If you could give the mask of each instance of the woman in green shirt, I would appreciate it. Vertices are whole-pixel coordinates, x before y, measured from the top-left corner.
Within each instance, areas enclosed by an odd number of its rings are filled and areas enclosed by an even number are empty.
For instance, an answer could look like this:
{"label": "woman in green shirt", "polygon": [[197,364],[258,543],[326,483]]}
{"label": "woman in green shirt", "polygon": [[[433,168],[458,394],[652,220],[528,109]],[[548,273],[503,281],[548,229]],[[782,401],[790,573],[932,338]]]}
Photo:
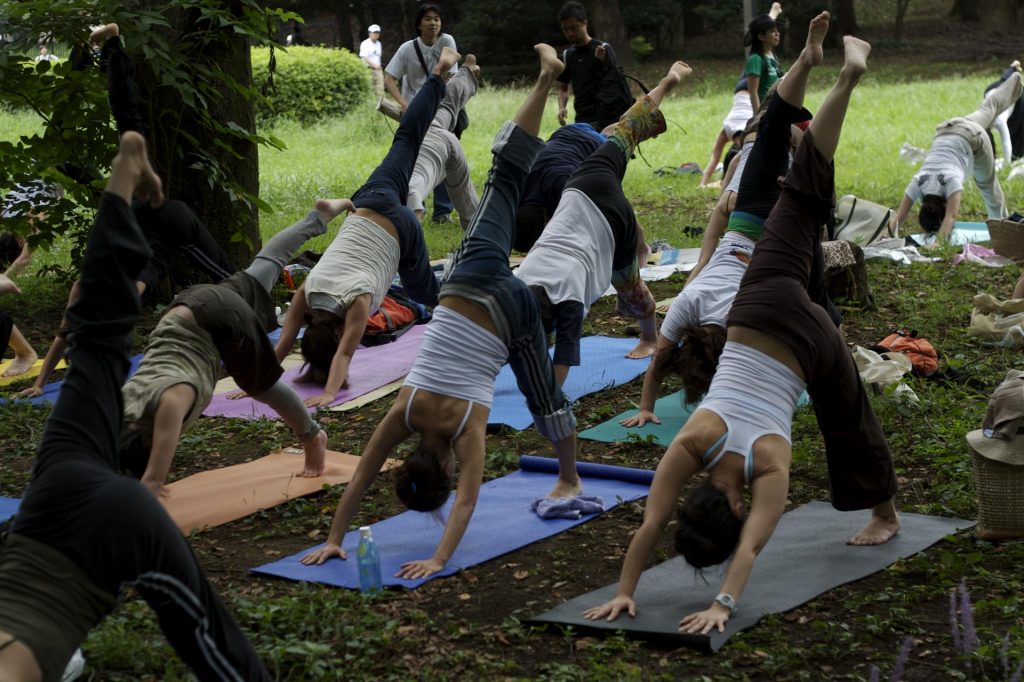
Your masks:
{"label": "woman in green shirt", "polygon": [[757,112],[763,99],[771,86],[784,74],[772,50],[780,44],[780,34],[776,18],[781,14],[782,8],[778,1],[772,5],[768,14],[758,16],[752,20],[744,37],[744,46],[752,48],[743,72],[748,81],[748,89],[753,111]]}

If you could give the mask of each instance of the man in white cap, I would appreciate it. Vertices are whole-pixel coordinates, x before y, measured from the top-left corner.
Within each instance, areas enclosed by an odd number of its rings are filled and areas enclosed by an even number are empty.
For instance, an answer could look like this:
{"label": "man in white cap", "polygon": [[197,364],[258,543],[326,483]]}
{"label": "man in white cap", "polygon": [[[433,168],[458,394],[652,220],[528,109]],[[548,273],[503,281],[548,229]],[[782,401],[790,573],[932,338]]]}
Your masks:
{"label": "man in white cap", "polygon": [[384,83],[382,67],[382,45],[380,41],[381,30],[379,24],[371,24],[368,29],[368,38],[360,44],[359,56],[371,70],[373,86],[378,95],[384,95]]}

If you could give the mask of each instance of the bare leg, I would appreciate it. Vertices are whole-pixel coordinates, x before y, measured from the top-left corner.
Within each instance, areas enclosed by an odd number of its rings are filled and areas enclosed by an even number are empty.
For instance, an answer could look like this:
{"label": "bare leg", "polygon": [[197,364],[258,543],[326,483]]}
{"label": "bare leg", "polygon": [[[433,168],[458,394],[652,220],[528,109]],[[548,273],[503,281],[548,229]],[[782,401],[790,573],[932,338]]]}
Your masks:
{"label": "bare leg", "polygon": [[513,118],[513,122],[531,136],[535,137],[539,135],[542,117],[551,87],[564,69],[564,65],[559,58],[554,48],[546,44],[541,43],[534,46],[540,60],[540,72],[534,86]]}
{"label": "bare leg", "polygon": [[461,55],[456,51],[450,48],[443,48],[437,64],[432,73],[444,77],[451,69],[461,59]]}
{"label": "bare leg", "polygon": [[1019,278],[1012,295],[1014,299],[1024,298],[1024,274],[1023,272],[1020,278]]}
{"label": "bare leg", "polygon": [[679,84],[683,78],[687,77],[692,74],[692,69],[687,63],[680,61],[676,61],[671,66],[668,72],[662,79],[657,86],[648,93],[647,97],[651,99],[657,107],[660,105],[665,96]]}
{"label": "bare leg", "polygon": [[893,500],[891,499],[872,508],[872,516],[867,525],[846,542],[852,545],[872,545],[883,544],[896,535],[900,527],[899,518]]}
{"label": "bare leg", "polygon": [[720,130],[713,147],[712,153],[699,185],[701,187],[705,187],[709,184],[722,155],[725,146],[728,141],[724,128]]}
{"label": "bare leg", "polygon": [[777,93],[783,100],[792,106],[798,108],[802,107],[808,79],[811,69],[821,64],[823,60],[823,52],[822,45],[829,28],[830,18],[829,12],[823,12],[810,21],[805,45],[792,68],[779,83]]}
{"label": "bare leg", "polygon": [[30,370],[38,358],[37,354],[25,338],[18,328],[14,326],[11,331],[11,336],[9,342],[10,347],[14,350],[15,356],[9,367],[3,373],[3,377],[10,377],[22,375]]}
{"label": "bare leg", "polygon": [[848,35],[844,39],[844,65],[836,83],[826,97],[810,125],[810,129],[816,149],[828,160],[832,159],[836,150],[852,92],[867,68],[866,61],[872,47],[866,42]]}
{"label": "bare leg", "polygon": [[680,83],[681,79],[691,74],[692,70],[685,62],[677,61],[670,68],[667,74],[651,92],[638,99],[623,115],[613,127],[609,140],[615,143],[623,152],[628,159],[632,156],[637,145],[646,140],[656,137],[668,128],[663,115],[658,108],[664,97]]}
{"label": "bare leg", "polygon": [[304,467],[297,475],[301,477],[319,477],[324,473],[325,465],[327,435],[325,431],[320,430],[310,438],[303,442],[304,456],[305,456]]}

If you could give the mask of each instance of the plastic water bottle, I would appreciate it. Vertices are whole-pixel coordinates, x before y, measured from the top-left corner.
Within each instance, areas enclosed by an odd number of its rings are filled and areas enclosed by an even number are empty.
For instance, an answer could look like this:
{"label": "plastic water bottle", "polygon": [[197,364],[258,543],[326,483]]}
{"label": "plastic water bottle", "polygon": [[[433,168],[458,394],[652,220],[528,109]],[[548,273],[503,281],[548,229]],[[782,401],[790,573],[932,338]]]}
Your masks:
{"label": "plastic water bottle", "polygon": [[383,585],[379,554],[369,526],[362,526],[360,530],[360,540],[357,550],[357,561],[361,593],[373,595],[381,592]]}

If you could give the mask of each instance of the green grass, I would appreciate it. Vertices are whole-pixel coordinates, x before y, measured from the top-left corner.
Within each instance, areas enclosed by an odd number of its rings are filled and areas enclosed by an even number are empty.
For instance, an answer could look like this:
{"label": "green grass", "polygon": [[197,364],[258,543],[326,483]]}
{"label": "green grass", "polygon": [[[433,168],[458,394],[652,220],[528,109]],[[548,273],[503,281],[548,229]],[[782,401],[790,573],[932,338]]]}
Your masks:
{"label": "green grass", "polygon": [[[712,656],[613,638],[583,638],[524,627],[522,619],[616,579],[626,544],[643,516],[642,503],[626,505],[572,531],[410,592],[393,590],[370,602],[355,593],[256,577],[244,569],[301,549],[324,537],[339,495],[334,491],[297,500],[190,538],[208,574],[276,679],[544,679],[865,680],[873,663],[887,679],[904,635],[916,638],[905,680],[1001,678],[1001,640],[1008,631],[1011,666],[1023,657],[1024,544],[993,545],[960,535],[859,582],[837,588],[787,614],[771,616]],[[977,509],[963,434],[981,425],[986,397],[1007,369],[1021,367],[1020,352],[982,349],[966,332],[973,292],[987,290],[1001,297],[1011,291],[1021,268],[951,267],[947,248],[942,263],[904,267],[873,260],[868,267],[877,309],[843,308],[846,336],[862,344],[880,340],[893,324],[915,328],[941,351],[943,362],[985,382],[985,390],[911,379],[921,404],[913,408],[885,394],[870,397],[894,452],[901,510],[973,518]],[[914,170],[896,156],[903,141],[927,148],[935,123],[973,108],[1002,64],[968,64],[960,75],[949,66],[881,61],[856,92],[837,160],[837,190],[893,206]],[[318,196],[350,196],[384,155],[393,129],[369,104],[344,119],[309,128],[281,124],[272,131],[289,145],[287,150],[261,152],[261,192],[277,211],[261,216],[264,238],[301,216]],[[188,679],[143,603],[129,597],[90,637],[84,649],[95,680]],[[696,65],[695,78],[665,104],[670,132],[642,147],[652,167],[703,162],[730,102],[735,63]],[[624,186],[651,238],[692,246],[678,235],[679,227],[704,224],[715,193],[698,189],[696,176],[657,178],[640,157],[631,163]],[[202,419],[185,435],[175,461],[174,477],[249,459],[292,437],[280,422]],[[48,411],[7,405],[0,418],[0,495],[21,494]],[[463,139],[476,183],[481,187],[490,163],[490,138],[524,96],[521,88],[486,88],[469,104],[473,123]],[[789,499],[794,506],[829,495],[820,433],[811,409],[801,409],[793,422],[794,460]],[[66,288],[30,275],[11,311],[37,346],[53,332]],[[970,587],[983,649],[968,661],[953,652],[948,621],[948,594],[963,577]],[[382,400],[349,414],[320,416],[334,449],[359,452],[391,401]],[[513,470],[518,453],[547,451],[546,441],[533,431],[489,434],[487,477]],[[640,381],[580,400],[575,409],[582,430],[627,409],[639,399]],[[665,451],[642,442],[606,445],[582,441],[580,459],[653,468]],[[400,512],[386,473],[371,488],[355,522],[368,523]],[[606,299],[593,306],[587,330],[620,335],[623,324]],[[461,232],[455,225],[425,227],[432,256],[443,255],[457,243]],[[815,110],[838,66],[834,54],[812,79],[807,106]],[[11,140],[36,128],[31,116],[0,114],[0,139]],[[964,218],[983,218],[977,189],[966,188]],[[1024,183],[1003,184],[1011,208],[1021,207]],[[656,299],[678,292],[681,277],[652,285]],[[668,532],[655,553],[659,560],[674,554]],[[541,134],[555,129],[553,97]],[[313,246],[322,250],[333,234]],[[143,330],[155,316],[147,310]]]}

